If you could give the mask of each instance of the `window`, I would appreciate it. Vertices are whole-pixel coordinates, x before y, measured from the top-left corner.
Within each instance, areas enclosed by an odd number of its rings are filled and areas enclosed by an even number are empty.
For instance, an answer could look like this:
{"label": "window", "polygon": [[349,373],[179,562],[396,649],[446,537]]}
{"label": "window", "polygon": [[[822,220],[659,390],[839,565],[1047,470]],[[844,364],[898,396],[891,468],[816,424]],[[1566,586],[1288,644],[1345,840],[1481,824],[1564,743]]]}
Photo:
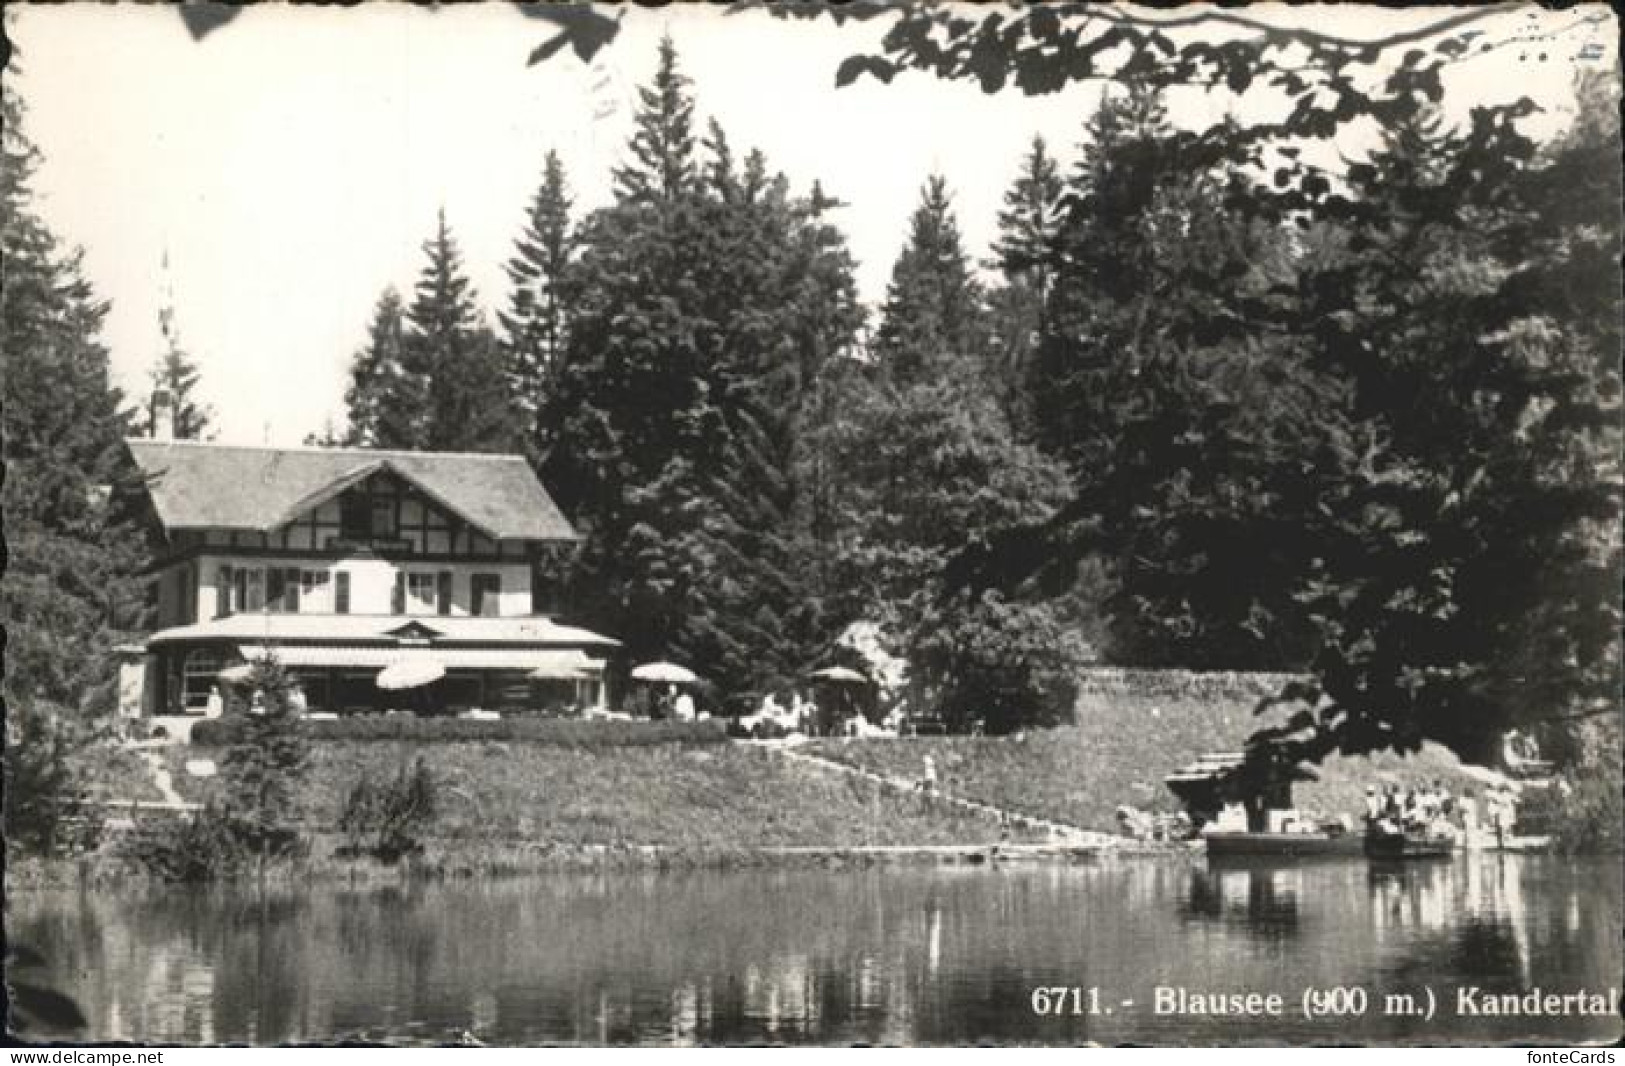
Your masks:
{"label": "window", "polygon": [[238,594],[237,611],[257,611],[265,607],[265,571],[257,568],[240,568],[235,571]]}
{"label": "window", "polygon": [[324,570],[303,570],[299,572],[300,601],[299,609],[312,612],[321,611],[328,607],[327,598],[329,582],[329,573]]}
{"label": "window", "polygon": [[369,539],[371,532],[371,510],[369,498],[358,493],[351,493],[341,498],[340,515],[341,536],[346,540],[361,541]]}
{"label": "window", "polygon": [[407,613],[434,613],[437,609],[437,576],[432,573],[414,573],[407,574]]}
{"label": "window", "polygon": [[501,575],[493,573],[476,573],[471,576],[471,613],[478,616],[496,616],[500,614]]}
{"label": "window", "polygon": [[205,710],[210,693],[218,684],[218,673],[227,664],[222,651],[212,648],[199,648],[187,654],[183,664],[181,696],[182,713]]}
{"label": "window", "polygon": [[371,505],[371,533],[374,537],[387,538],[394,538],[397,532],[395,501],[393,497],[373,497]]}
{"label": "window", "polygon": [[350,574],[346,571],[337,571],[334,575],[334,612],[338,614],[347,614],[350,610]]}

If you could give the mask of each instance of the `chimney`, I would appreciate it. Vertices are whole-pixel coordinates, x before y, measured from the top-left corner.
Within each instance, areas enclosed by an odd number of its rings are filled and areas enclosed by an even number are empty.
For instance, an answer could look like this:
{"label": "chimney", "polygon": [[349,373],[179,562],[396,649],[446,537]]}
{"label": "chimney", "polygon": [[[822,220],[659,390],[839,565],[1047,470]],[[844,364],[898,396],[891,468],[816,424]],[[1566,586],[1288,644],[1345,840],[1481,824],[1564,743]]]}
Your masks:
{"label": "chimney", "polygon": [[170,394],[165,388],[155,388],[151,398],[151,438],[158,441],[171,441],[175,438],[174,409]]}

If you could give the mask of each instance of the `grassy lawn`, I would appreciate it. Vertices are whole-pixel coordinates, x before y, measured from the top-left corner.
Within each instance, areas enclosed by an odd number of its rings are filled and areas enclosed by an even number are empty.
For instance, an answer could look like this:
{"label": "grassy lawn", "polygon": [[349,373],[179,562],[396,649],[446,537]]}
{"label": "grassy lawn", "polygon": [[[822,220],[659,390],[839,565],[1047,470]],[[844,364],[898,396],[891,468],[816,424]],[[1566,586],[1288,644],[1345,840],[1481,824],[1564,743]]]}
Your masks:
{"label": "grassy lawn", "polygon": [[[335,825],[345,792],[365,771],[384,778],[421,753],[442,783],[442,805],[431,832],[437,837],[470,841],[524,841],[562,845],[653,845],[700,850],[736,850],[780,846],[983,844],[998,840],[998,828],[988,820],[911,793],[893,793],[825,771],[796,765],[769,751],[738,745],[659,745],[594,749],[508,742],[325,741],[312,746],[313,764],[307,777],[306,816],[316,829]],[[176,787],[193,799],[205,799],[211,781],[176,774]],[[174,759],[219,757],[219,751],[177,748]]]}
{"label": "grassy lawn", "polygon": [[[952,794],[1087,828],[1116,831],[1115,808],[1122,803],[1149,810],[1178,811],[1177,801],[1162,783],[1165,776],[1208,751],[1238,750],[1255,724],[1256,693],[1244,691],[1189,697],[1175,695],[1091,694],[1080,697],[1077,726],[998,738],[928,737],[893,740],[820,741],[810,749],[839,761],[913,779],[921,776],[925,755],[933,757],[941,787]],[[1299,808],[1329,814],[1362,812],[1364,788],[1373,783],[1419,784],[1441,778],[1455,793],[1467,788],[1482,793],[1482,785],[1461,771],[1459,762],[1446,750],[1430,744],[1414,756],[1335,757],[1321,768],[1321,779],[1295,787],[1294,799]]]}

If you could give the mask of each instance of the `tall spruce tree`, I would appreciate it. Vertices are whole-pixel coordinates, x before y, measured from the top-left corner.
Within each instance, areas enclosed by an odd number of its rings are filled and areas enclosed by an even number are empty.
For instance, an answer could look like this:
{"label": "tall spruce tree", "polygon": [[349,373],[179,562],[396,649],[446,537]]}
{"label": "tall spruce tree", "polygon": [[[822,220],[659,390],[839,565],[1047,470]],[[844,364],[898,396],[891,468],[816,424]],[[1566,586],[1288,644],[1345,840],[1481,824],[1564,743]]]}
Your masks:
{"label": "tall spruce tree", "polygon": [[1052,286],[1061,227],[1064,185],[1059,166],[1042,137],[1035,136],[998,214],[998,229],[990,265],[1000,270],[1001,280],[987,293],[990,384],[1013,427],[1025,439],[1034,434],[1032,406],[1027,385],[1045,325],[1045,310]]}
{"label": "tall spruce tree", "polygon": [[617,199],[624,202],[672,201],[690,189],[697,170],[691,82],[681,71],[675,45],[668,34],[659,45],[657,70],[650,86],[639,89],[640,103],[635,120],[635,129],[629,148],[634,160],[615,169],[614,176]]}
{"label": "tall spruce tree", "polygon": [[1058,638],[1071,628],[1069,610],[1024,595],[1007,599],[949,596],[942,578],[955,553],[1010,525],[1044,520],[1060,501],[1066,478],[1059,466],[1019,440],[992,390],[986,320],[942,180],[928,181],[894,272],[871,366],[846,366],[832,383],[835,392],[813,434],[815,453],[837,476],[821,489],[829,536],[832,597],[837,614],[881,624],[898,652],[909,652],[916,705],[942,712],[956,729],[978,722],[996,732],[1061,720],[1071,712],[1071,671],[1081,650],[1076,637]]}
{"label": "tall spruce tree", "polygon": [[809,603],[797,559],[799,487],[796,481],[798,426],[807,389],[828,355],[848,343],[859,319],[844,244],[755,152],[738,165],[719,128],[713,127],[702,152],[692,133],[694,105],[673,46],[665,41],[654,83],[643,91],[631,162],[617,173],[617,202],[585,220],[576,279],[577,304],[563,362],[541,419],[551,435],[543,476],[587,538],[574,580],[583,614],[625,640],[632,655],[676,655],[728,690],[784,680],[808,653]]}
{"label": "tall spruce tree", "polygon": [[406,343],[405,307],[398,293],[391,287],[384,290],[375,306],[366,344],[352,359],[345,397],[348,424],[343,443],[353,446],[402,449],[417,447],[424,437],[423,421],[427,410],[427,382],[425,376],[410,369]]}
{"label": "tall spruce tree", "polygon": [[569,326],[568,271],[576,244],[571,215],[572,203],[562,162],[556,152],[550,150],[545,157],[543,177],[530,206],[525,226],[506,268],[511,287],[508,307],[497,315],[505,336],[504,346],[510,394],[513,398],[525,442],[534,455],[540,436],[536,422],[557,363],[562,355]]}
{"label": "tall spruce tree", "polygon": [[176,439],[191,440],[206,439],[212,435],[213,409],[194,398],[202,374],[196,365],[171,336],[169,345],[150,374],[152,389],[146,412],[147,431],[150,435],[156,431],[157,413],[153,403],[161,392],[169,400],[173,435]]}
{"label": "tall spruce tree", "polygon": [[874,344],[874,353],[895,382],[917,381],[940,375],[985,374],[986,334],[982,291],[972,275],[970,260],[964,249],[945,178],[933,174],[922,189],[920,202],[913,214],[904,249],[895,263]]}
{"label": "tall spruce tree", "polygon": [[65,251],[34,209],[31,185],[39,155],[23,130],[23,107],[9,84],[0,96],[0,353],[3,363],[5,477],[2,491],[8,552],[3,595],[6,642],[5,692],[10,709],[20,715],[55,706],[88,717],[112,712],[114,699],[112,646],[129,637],[146,621],[144,597],[134,575],[146,561],[147,545],[132,519],[131,492],[139,482],[122,442],[128,424],[120,393],[110,383],[107,352],[98,337],[106,310],[84,278],[78,253]]}

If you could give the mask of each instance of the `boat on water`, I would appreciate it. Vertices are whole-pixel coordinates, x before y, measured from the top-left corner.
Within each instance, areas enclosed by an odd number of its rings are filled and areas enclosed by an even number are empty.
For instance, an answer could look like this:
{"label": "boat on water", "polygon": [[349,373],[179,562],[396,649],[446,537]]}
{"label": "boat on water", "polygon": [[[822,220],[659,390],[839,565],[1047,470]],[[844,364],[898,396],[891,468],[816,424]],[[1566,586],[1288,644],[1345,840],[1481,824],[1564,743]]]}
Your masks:
{"label": "boat on water", "polygon": [[1282,859],[1359,856],[1362,852],[1362,838],[1356,834],[1333,834],[1322,832],[1275,832],[1219,831],[1204,834],[1206,853],[1210,859],[1243,858],[1278,858]]}
{"label": "boat on water", "polygon": [[1375,826],[1364,835],[1363,850],[1368,858],[1379,860],[1407,860],[1449,858],[1454,854],[1455,841],[1452,836],[1390,830]]}

